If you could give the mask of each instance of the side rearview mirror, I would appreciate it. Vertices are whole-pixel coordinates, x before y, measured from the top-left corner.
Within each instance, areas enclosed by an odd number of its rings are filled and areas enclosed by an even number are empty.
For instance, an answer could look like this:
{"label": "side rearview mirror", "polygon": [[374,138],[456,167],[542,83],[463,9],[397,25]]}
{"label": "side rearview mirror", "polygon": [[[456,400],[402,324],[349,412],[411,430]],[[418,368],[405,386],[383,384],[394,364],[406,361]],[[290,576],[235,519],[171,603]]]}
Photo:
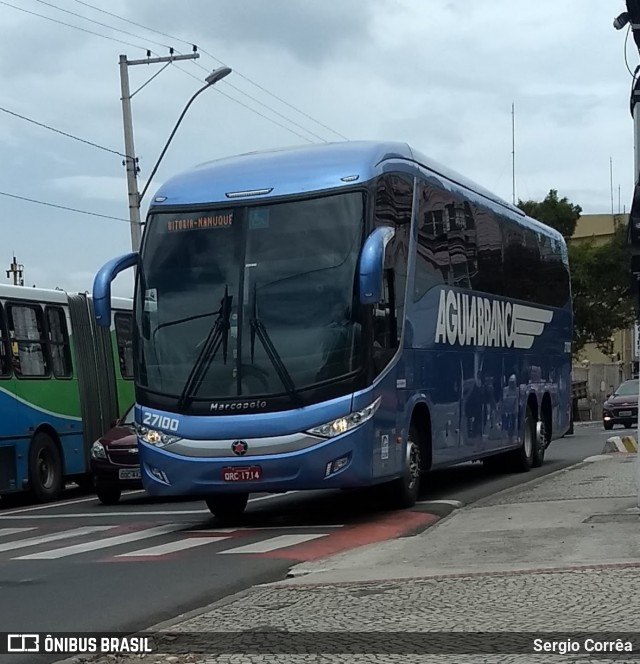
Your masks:
{"label": "side rearview mirror", "polygon": [[93,285],[93,298],[94,314],[98,325],[104,327],[109,327],[111,323],[111,283],[119,273],[131,267],[137,266],[139,258],[138,252],[132,252],[113,259],[104,265],[97,273]]}
{"label": "side rearview mirror", "polygon": [[382,281],[386,246],[395,235],[395,231],[390,227],[379,227],[372,232],[365,242],[361,253],[358,272],[359,280],[359,297],[361,304],[377,304],[382,298]]}

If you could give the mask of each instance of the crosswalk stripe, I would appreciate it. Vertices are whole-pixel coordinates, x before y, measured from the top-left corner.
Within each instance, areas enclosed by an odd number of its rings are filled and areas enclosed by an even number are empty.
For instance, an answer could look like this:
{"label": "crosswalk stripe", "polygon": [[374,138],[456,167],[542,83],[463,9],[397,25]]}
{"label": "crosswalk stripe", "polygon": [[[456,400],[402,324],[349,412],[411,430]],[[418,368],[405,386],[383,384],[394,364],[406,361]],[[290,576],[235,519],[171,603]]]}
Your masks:
{"label": "crosswalk stripe", "polygon": [[119,558],[142,557],[148,557],[159,556],[200,546],[228,539],[225,537],[192,537],[184,539],[128,553],[119,554],[115,557]]}
{"label": "crosswalk stripe", "polygon": [[0,537],[4,536],[8,536],[25,532],[38,529],[34,527],[28,527],[26,528],[0,528]]}
{"label": "crosswalk stripe", "polygon": [[221,554],[254,553],[264,553],[283,548],[292,546],[318,538],[327,536],[326,532],[325,534],[314,534],[286,535],[278,536],[262,541],[226,550],[220,552]]}
{"label": "crosswalk stripe", "polygon": [[43,560],[56,559],[110,547],[114,547],[119,545],[177,531],[183,529],[183,524],[170,524],[121,535],[75,545],[45,551],[15,558],[17,560]]}
{"label": "crosswalk stripe", "polygon": [[0,552],[2,552],[39,545],[64,539],[67,539],[111,529],[115,526],[87,526],[44,536],[33,537],[16,541],[0,544]]}

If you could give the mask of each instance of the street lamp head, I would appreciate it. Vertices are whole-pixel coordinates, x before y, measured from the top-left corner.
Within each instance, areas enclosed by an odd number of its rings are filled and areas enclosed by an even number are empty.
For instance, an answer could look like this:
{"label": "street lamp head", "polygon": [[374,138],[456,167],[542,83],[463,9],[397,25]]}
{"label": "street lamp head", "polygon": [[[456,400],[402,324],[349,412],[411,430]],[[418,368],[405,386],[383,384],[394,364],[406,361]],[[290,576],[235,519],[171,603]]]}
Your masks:
{"label": "street lamp head", "polygon": [[231,68],[224,66],[215,70],[205,78],[205,80],[209,86],[213,85],[225,77],[232,72]]}

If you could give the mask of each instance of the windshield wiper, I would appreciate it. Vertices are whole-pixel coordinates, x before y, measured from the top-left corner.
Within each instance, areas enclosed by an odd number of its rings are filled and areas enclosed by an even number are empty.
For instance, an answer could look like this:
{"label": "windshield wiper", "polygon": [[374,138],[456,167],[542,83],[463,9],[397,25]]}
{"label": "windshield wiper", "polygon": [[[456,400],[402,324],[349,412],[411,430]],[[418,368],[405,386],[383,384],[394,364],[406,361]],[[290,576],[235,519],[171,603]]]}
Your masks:
{"label": "windshield wiper", "polygon": [[255,339],[257,335],[293,404],[299,407],[303,407],[304,403],[296,388],[291,376],[272,342],[264,325],[258,316],[257,288],[254,283],[253,295],[252,316],[250,321],[251,331],[251,361],[254,362],[255,346]]}
{"label": "windshield wiper", "polygon": [[232,297],[228,295],[228,285],[225,285],[225,292],[218,315],[211,328],[200,352],[188,376],[177,404],[179,410],[183,410],[187,404],[191,402],[200,388],[213,359],[222,345],[223,351],[223,360],[226,365],[228,350],[228,341],[230,326],[230,317]]}

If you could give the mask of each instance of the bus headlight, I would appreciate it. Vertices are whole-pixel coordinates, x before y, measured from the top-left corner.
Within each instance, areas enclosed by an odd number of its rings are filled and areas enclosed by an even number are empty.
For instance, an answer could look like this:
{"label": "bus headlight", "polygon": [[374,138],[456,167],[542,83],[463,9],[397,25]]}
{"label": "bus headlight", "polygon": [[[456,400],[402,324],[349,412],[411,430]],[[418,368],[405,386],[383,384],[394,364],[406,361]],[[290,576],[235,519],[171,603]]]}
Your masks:
{"label": "bus headlight", "polygon": [[106,460],[107,458],[106,451],[103,445],[100,441],[95,441],[91,447],[90,454],[91,458],[98,459],[102,459]]}
{"label": "bus headlight", "polygon": [[136,426],[136,433],[141,440],[147,443],[161,448],[181,440],[180,437],[167,434],[145,427],[140,426]]}
{"label": "bus headlight", "polygon": [[342,434],[361,425],[372,417],[380,406],[381,400],[380,396],[374,402],[367,407],[361,410],[353,412],[347,416],[339,418],[327,423],[306,431],[309,434],[329,438]]}

